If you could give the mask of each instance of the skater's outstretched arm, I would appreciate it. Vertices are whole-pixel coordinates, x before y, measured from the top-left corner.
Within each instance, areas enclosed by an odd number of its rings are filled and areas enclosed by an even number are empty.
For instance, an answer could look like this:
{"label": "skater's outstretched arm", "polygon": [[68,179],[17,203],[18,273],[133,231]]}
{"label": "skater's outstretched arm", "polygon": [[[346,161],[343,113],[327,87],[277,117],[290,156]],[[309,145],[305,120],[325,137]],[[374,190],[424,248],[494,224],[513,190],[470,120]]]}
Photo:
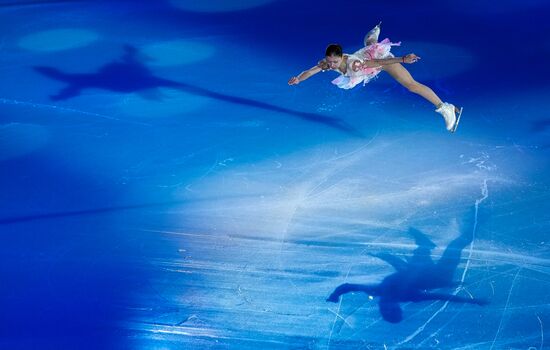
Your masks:
{"label": "skater's outstretched arm", "polygon": [[389,65],[399,63],[406,63],[411,64],[416,62],[421,58],[413,53],[400,57],[377,59],[373,59],[365,60],[362,64],[362,68],[371,68]]}
{"label": "skater's outstretched arm", "polygon": [[302,72],[297,76],[291,77],[288,82],[289,85],[294,85],[298,84],[302,81],[303,81],[320,72],[323,70],[328,69],[328,67],[323,67],[327,64],[322,62],[324,62],[325,61],[320,61],[317,65],[307,70]]}
{"label": "skater's outstretched arm", "polygon": [[339,298],[341,295],[356,291],[363,292],[370,295],[379,295],[378,289],[376,285],[372,285],[350,284],[346,283],[337,287],[331,294],[326,301],[331,302],[338,302]]}
{"label": "skater's outstretched arm", "polygon": [[480,305],[484,305],[488,304],[488,301],[484,299],[468,298],[457,296],[452,294],[434,293],[425,292],[420,294],[420,300],[440,300],[454,302],[467,303]]}

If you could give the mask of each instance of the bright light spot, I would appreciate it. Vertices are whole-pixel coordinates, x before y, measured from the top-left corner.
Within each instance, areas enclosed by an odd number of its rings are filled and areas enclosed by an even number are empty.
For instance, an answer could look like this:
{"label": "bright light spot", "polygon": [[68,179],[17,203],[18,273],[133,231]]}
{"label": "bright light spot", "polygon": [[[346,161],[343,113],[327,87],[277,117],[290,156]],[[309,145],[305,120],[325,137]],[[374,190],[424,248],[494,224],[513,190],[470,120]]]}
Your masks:
{"label": "bright light spot", "polygon": [[70,49],[87,46],[98,39],[98,35],[94,32],[88,30],[78,29],[66,28],[37,32],[23,37],[19,42],[19,46],[25,49],[35,51],[58,51]]}

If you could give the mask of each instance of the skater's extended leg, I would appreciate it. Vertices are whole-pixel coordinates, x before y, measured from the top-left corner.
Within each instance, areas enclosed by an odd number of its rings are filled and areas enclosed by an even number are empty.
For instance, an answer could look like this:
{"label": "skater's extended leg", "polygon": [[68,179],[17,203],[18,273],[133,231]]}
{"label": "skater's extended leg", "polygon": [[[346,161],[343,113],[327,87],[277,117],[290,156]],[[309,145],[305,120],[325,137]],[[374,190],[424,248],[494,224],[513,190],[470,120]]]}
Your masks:
{"label": "skater's extended leg", "polygon": [[441,114],[445,121],[446,129],[451,132],[455,132],[458,124],[456,113],[461,113],[463,109],[458,109],[452,104],[444,102],[438,97],[432,89],[414,80],[411,75],[400,63],[383,66],[383,69],[387,72],[397,81],[404,86],[410,91],[423,97],[437,107],[436,112]]}
{"label": "skater's extended leg", "polygon": [[460,262],[462,250],[472,242],[472,236],[470,232],[466,232],[452,241],[447,247],[444,252],[442,256],[437,263],[437,267],[438,275],[445,280],[451,281],[456,270]]}
{"label": "skater's extended leg", "polygon": [[472,298],[467,298],[451,294],[433,293],[426,292],[419,295],[416,301],[425,300],[438,300],[454,302],[463,303],[475,304],[480,305],[485,305],[489,303],[486,299]]}
{"label": "skater's extended leg", "polygon": [[416,81],[414,79],[408,71],[401,64],[397,63],[397,64],[386,65],[382,68],[388,73],[398,82],[405,87],[410,91],[419,95],[423,97],[437,107],[443,102],[435,93],[431,88]]}

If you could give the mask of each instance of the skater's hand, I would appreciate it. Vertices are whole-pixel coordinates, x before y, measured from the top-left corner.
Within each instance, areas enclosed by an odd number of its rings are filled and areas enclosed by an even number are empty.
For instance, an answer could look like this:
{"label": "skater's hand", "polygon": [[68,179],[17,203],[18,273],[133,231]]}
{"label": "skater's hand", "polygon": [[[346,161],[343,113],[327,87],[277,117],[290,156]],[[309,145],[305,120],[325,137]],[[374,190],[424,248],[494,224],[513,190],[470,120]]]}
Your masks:
{"label": "skater's hand", "polygon": [[327,62],[323,59],[318,62],[318,67],[322,69],[320,70],[326,70],[330,69],[330,68]]}
{"label": "skater's hand", "polygon": [[288,85],[296,85],[300,83],[300,81],[297,77],[293,77],[288,81]]}
{"label": "skater's hand", "polygon": [[407,54],[407,55],[403,57],[403,62],[406,63],[411,64],[417,62],[421,58],[419,57],[413,53],[410,54]]}

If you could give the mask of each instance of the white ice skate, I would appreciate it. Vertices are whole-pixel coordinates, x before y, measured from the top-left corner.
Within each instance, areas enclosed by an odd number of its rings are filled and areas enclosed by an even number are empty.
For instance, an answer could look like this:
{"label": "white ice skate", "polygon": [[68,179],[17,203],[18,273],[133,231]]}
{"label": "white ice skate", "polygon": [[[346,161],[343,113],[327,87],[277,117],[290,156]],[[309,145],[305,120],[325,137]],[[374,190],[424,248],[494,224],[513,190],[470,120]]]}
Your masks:
{"label": "white ice skate", "polygon": [[366,34],[364,40],[364,45],[367,46],[371,45],[378,42],[378,38],[380,33],[380,27],[382,22],[380,21],[381,22],[377,25]]}
{"label": "white ice skate", "polygon": [[446,129],[452,133],[454,133],[458,126],[462,112],[463,108],[459,109],[452,104],[444,102],[435,111],[443,116],[446,125]]}

